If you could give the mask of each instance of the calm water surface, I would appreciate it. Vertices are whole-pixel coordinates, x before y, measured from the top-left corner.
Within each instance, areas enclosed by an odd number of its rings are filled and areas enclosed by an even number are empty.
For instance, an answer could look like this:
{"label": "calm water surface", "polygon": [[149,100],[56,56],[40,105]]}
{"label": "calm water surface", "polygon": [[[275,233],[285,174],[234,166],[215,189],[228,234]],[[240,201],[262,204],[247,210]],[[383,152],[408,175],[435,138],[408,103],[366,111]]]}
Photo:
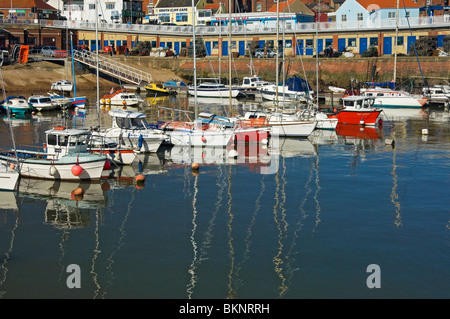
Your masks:
{"label": "calm water surface", "polygon": [[[449,112],[434,107],[425,111],[385,111],[383,126],[375,128],[344,127],[335,132],[318,131],[308,139],[280,139],[274,147],[240,149],[238,158],[232,161],[225,152],[204,150],[198,153],[179,148],[161,150],[158,154],[143,156],[133,165],[106,172],[103,181],[81,185],[86,191],[81,201],[71,194],[78,184],[30,180],[21,180],[17,193],[1,193],[0,226],[0,298],[168,298],[196,299],[211,298],[293,299],[302,298],[450,298],[450,221],[448,191],[450,187],[450,131]],[[17,145],[43,143],[44,131],[62,119],[57,112],[11,121]],[[152,122],[168,116],[182,117],[183,112],[156,109],[157,105],[188,110],[189,100],[178,96],[160,101],[150,100],[144,110]],[[81,288],[67,288],[68,265],[79,265]],[[367,268],[371,264],[379,265],[381,288],[368,288],[366,281],[372,273]],[[8,120],[0,121],[1,147],[11,147]],[[77,120],[78,126],[95,126],[98,122],[95,106],[91,103],[86,121]],[[145,187],[136,187],[134,177],[140,172],[146,175]],[[109,116],[101,109],[100,122],[104,127],[110,123]],[[207,103],[206,111],[222,112],[224,107]],[[203,162],[197,175],[192,173],[191,161]],[[234,110],[242,110],[251,106],[238,104]],[[394,139],[396,145],[386,144],[386,139]],[[430,134],[422,135],[423,128],[428,128]]]}

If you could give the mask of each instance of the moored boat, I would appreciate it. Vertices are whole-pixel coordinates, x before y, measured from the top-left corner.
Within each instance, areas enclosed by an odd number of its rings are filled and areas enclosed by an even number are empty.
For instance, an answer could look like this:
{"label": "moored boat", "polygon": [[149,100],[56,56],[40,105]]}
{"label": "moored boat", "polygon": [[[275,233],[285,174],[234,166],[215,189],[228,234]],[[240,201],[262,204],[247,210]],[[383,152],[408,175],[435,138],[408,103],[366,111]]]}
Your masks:
{"label": "moored boat", "polygon": [[193,96],[197,95],[197,97],[225,98],[229,98],[231,93],[231,98],[237,98],[243,95],[240,88],[234,87],[231,88],[221,83],[208,82],[204,82],[196,86],[189,86],[188,93]]}
{"label": "moored boat", "polygon": [[160,83],[150,83],[146,85],[145,88],[147,92],[147,96],[163,96],[167,95],[176,94],[176,91],[166,88]]}
{"label": "moored boat", "polygon": [[335,117],[338,119],[338,123],[343,124],[370,125],[375,125],[380,114],[382,109],[374,107],[375,97],[357,96],[348,96],[343,98],[342,97],[343,104],[343,108],[335,114],[328,116],[331,117]]}
{"label": "moored boat", "polygon": [[10,96],[8,97],[2,101],[0,101],[0,107],[4,114],[7,110],[8,111],[13,115],[20,114],[18,115],[23,115],[27,113],[31,113],[32,112],[32,108],[25,97],[23,96]]}
{"label": "moored boat", "polygon": [[45,111],[49,111],[54,110],[58,108],[58,104],[54,101],[52,99],[50,96],[47,96],[40,94],[36,95],[32,95],[28,98],[28,102],[32,108],[36,109],[38,112]]}
{"label": "moored boat", "polygon": [[120,89],[112,93],[104,95],[100,100],[101,105],[117,106],[134,107],[139,107],[143,103],[143,99],[142,99],[135,93],[130,92],[126,89]]}
{"label": "moored boat", "polygon": [[17,163],[20,175],[32,178],[60,180],[95,180],[100,179],[106,160],[106,156],[92,154],[87,149],[88,143],[91,133],[89,130],[79,129],[70,129],[63,126],[58,126],[46,131],[46,141],[42,148],[38,150],[21,149],[11,150],[3,150],[0,155],[0,163]]}
{"label": "moored boat", "polygon": [[59,91],[68,92],[72,91],[73,87],[73,83],[67,80],[61,80],[54,82],[51,86],[51,90]]}
{"label": "moored boat", "polygon": [[109,138],[122,147],[132,148],[136,152],[149,153],[156,152],[163,142],[166,141],[167,137],[163,132],[147,123],[145,114],[144,113],[120,109],[109,110],[108,114],[112,117],[112,127],[93,131],[93,135]]}
{"label": "moored boat", "polygon": [[416,95],[412,95],[408,92],[399,90],[395,90],[388,88],[374,87],[376,88],[365,89],[361,89],[361,96],[372,97],[376,98],[373,105],[376,107],[385,108],[421,108],[428,102],[428,97],[424,96]]}

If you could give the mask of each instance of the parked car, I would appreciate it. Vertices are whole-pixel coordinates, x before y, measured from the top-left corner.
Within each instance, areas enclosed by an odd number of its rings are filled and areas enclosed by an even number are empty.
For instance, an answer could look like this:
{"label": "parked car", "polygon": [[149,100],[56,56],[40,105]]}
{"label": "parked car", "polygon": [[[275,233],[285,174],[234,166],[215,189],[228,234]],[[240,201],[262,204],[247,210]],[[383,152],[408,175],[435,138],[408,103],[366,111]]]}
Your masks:
{"label": "parked car", "polygon": [[43,56],[47,56],[52,57],[54,51],[59,50],[56,46],[43,46],[41,50],[42,57]]}
{"label": "parked car", "polygon": [[41,54],[41,51],[43,47],[42,45],[36,45],[32,47],[31,47],[29,51],[29,54]]}
{"label": "parked car", "polygon": [[[263,48],[259,48],[255,51],[254,56],[254,57],[259,58],[267,57],[272,58],[276,56],[276,52],[268,48],[267,49]],[[279,53],[279,57],[282,57],[282,53],[280,51]],[[266,54],[265,52],[266,49]]]}

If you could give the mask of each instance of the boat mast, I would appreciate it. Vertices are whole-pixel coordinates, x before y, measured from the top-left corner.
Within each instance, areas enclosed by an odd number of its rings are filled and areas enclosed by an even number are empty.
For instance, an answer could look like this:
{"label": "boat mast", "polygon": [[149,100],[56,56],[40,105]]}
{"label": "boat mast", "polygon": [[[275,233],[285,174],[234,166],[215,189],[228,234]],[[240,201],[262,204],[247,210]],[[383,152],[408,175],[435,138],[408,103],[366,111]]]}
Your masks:
{"label": "boat mast", "polygon": [[319,64],[318,55],[319,57],[319,44],[318,33],[320,17],[320,0],[319,0],[318,5],[318,12],[316,24],[316,96],[317,107],[319,110],[319,77],[318,79],[319,74],[318,70]]}
{"label": "boat mast", "polygon": [[279,67],[278,69],[279,59],[278,53],[279,49],[279,45],[278,41],[279,37],[279,1],[277,1],[277,9],[276,28],[276,47],[275,45],[276,53],[276,78],[275,89],[276,87],[275,95],[275,99],[276,113],[278,110],[278,92],[279,72]]}
{"label": "boat mast", "polygon": [[229,0],[229,14],[228,33],[228,39],[229,47],[228,51],[229,61],[229,99],[230,111],[231,113],[232,97],[232,71],[231,73],[232,53],[231,34],[231,19],[232,17],[231,12],[231,8],[232,0]]}
{"label": "boat mast", "polygon": [[398,33],[399,15],[399,0],[397,0],[396,20],[396,31],[395,42],[394,61],[394,69],[393,78],[394,86],[396,83],[396,78],[397,60],[397,56],[398,38]]}
{"label": "boat mast", "polygon": [[196,54],[195,27],[195,6],[194,1],[196,0],[192,0],[192,15],[193,45],[193,62],[194,82],[194,104],[195,114],[195,118],[196,120],[198,115],[197,104],[197,84],[196,63]]}
{"label": "boat mast", "polygon": [[95,31],[96,37],[96,81],[97,88],[96,97],[96,104],[97,108],[98,122],[99,128],[100,126],[100,107],[99,88],[99,58],[98,53],[99,55],[98,40],[98,0],[96,0],[95,6],[96,12],[96,27]]}

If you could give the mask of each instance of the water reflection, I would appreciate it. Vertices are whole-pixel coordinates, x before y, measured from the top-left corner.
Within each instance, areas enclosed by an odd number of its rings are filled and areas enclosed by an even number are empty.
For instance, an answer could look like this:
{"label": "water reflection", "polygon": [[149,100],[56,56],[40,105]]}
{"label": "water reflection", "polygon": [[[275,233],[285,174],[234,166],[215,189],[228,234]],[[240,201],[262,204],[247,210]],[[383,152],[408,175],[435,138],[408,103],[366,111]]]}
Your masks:
{"label": "water reflection", "polygon": [[59,229],[70,229],[88,227],[91,225],[90,214],[90,209],[94,209],[106,206],[107,200],[104,190],[104,185],[98,182],[70,182],[21,178],[17,192],[19,198],[30,198],[44,200],[47,204],[44,214],[44,220],[46,224],[49,224]]}

